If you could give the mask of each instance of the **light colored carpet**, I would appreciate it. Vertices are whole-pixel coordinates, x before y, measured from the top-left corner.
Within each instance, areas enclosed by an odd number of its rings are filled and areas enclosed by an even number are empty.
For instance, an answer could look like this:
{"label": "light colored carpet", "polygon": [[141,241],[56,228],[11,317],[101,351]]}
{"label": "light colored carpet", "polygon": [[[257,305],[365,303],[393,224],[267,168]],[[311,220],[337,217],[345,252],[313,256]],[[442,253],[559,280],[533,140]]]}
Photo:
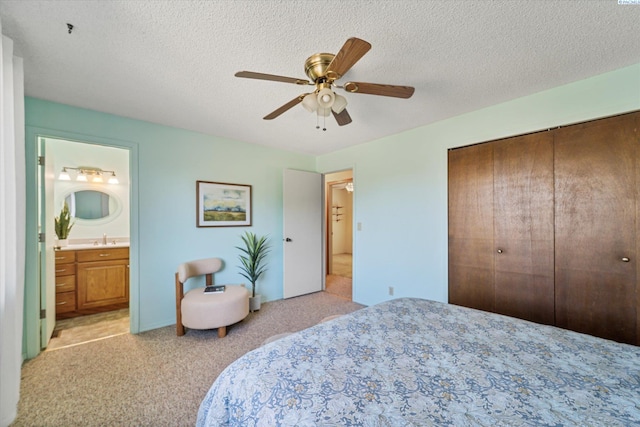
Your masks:
{"label": "light colored carpet", "polygon": [[326,275],[325,291],[332,294],[348,300],[352,300],[352,280],[351,278],[335,275]]}
{"label": "light colored carpet", "polygon": [[332,274],[345,277],[352,278],[352,254],[345,253],[341,254],[337,254],[333,255],[333,263],[332,267],[333,269]]}
{"label": "light colored carpet", "polygon": [[245,320],[228,328],[228,336],[218,339],[216,330],[201,331],[189,330],[185,336],[177,338],[174,325],[135,335],[126,334],[44,353],[24,363],[22,370],[21,395],[15,426],[194,426],[200,402],[213,382],[224,368],[245,353],[258,347],[267,337],[281,333],[297,331],[313,325],[329,315],[349,313],[363,306],[324,292],[320,292],[291,299],[264,303],[261,310],[250,314]]}
{"label": "light colored carpet", "polygon": [[53,337],[49,342],[46,350],[49,351],[85,343],[91,341],[108,338],[118,335],[129,333],[130,329],[129,309],[123,309],[114,311],[78,317],[56,321],[56,326],[54,330]]}

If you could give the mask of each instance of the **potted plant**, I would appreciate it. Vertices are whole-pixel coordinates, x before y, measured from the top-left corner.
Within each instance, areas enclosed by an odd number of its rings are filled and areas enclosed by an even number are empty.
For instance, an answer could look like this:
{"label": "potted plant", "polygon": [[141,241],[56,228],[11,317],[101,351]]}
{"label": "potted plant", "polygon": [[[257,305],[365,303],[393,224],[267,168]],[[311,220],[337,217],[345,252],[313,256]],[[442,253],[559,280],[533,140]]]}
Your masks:
{"label": "potted plant", "polygon": [[269,251],[268,239],[267,236],[258,237],[256,234],[247,231],[242,237],[245,247],[235,247],[243,252],[239,256],[241,263],[239,267],[242,276],[249,280],[252,286],[252,290],[250,300],[250,311],[255,311],[260,309],[261,303],[261,295],[256,295],[256,283],[260,277],[266,270],[266,266],[264,263],[265,258]]}
{"label": "potted plant", "polygon": [[67,202],[65,201],[62,209],[59,216],[55,218],[55,232],[58,238],[58,247],[67,246],[69,234],[74,224],[71,222],[71,218],[69,208]]}

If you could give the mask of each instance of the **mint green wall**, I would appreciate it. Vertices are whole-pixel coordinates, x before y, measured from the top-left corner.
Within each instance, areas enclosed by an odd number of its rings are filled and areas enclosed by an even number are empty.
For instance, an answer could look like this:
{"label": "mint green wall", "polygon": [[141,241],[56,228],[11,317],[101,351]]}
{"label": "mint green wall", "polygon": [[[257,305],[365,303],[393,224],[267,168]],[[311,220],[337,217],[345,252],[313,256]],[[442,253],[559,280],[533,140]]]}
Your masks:
{"label": "mint green wall", "polygon": [[[244,279],[238,274],[237,259],[240,234],[247,230],[272,236],[273,249],[269,258],[269,268],[257,286],[265,301],[282,299],[282,172],[285,168],[315,170],[315,158],[307,156],[97,112],[26,97],[28,212],[34,212],[36,198],[35,167],[29,164],[35,157],[35,136],[43,135],[131,149],[132,200],[131,237],[132,266],[131,303],[138,306],[139,317],[132,322],[134,332],[147,330],[175,323],[175,297],[174,274],[179,263],[194,259],[217,256],[226,261],[225,268],[215,276],[218,283],[244,283]],[[252,185],[253,227],[196,228],[196,180],[236,183]],[[34,310],[35,300],[33,252],[38,249],[32,247],[28,253],[27,310]],[[27,217],[31,239],[34,235],[35,216]]]}
{"label": "mint green wall", "polygon": [[318,157],[316,162],[318,171],[322,173],[354,167],[354,221],[362,226],[361,231],[355,231],[354,248],[354,301],[369,305],[391,298],[388,294],[388,286],[394,286],[394,297],[413,296],[446,301],[448,296],[447,223],[447,149],[535,131],[640,109],[640,64],[629,67],[456,117],[351,148]]}
{"label": "mint green wall", "polygon": [[[138,307],[138,317],[132,319],[132,330],[136,332],[172,324],[175,320],[173,276],[176,266],[186,260],[217,255],[227,261],[227,266],[217,277],[218,282],[240,282],[236,266],[238,237],[246,228],[195,228],[195,180],[205,180],[249,184],[253,186],[253,232],[272,235],[274,246],[269,270],[259,286],[267,301],[282,298],[282,169],[287,168],[325,172],[354,169],[354,223],[361,223],[361,231],[354,231],[354,301],[369,305],[388,299],[388,286],[395,287],[395,297],[414,296],[447,301],[447,149],[640,109],[640,64],[602,75],[477,111],[358,146],[314,158],[30,98],[26,99],[27,202],[28,242],[35,242],[35,167],[30,163],[35,157],[35,137],[42,135],[127,148],[131,154],[132,194],[132,265],[131,304]],[[28,341],[39,335],[37,327],[28,315],[39,310],[35,285],[35,244],[27,247],[27,273],[25,331]],[[31,341],[27,349],[38,345]]]}

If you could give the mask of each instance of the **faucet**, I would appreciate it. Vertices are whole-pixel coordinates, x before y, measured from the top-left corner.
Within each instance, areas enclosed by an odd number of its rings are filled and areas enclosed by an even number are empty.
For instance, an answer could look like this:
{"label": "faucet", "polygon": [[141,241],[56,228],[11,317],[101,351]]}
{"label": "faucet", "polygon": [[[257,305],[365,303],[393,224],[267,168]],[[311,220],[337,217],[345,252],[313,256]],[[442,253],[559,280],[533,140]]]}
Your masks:
{"label": "faucet", "polygon": [[103,245],[107,245],[107,237],[106,233],[103,233],[103,237],[102,242]]}

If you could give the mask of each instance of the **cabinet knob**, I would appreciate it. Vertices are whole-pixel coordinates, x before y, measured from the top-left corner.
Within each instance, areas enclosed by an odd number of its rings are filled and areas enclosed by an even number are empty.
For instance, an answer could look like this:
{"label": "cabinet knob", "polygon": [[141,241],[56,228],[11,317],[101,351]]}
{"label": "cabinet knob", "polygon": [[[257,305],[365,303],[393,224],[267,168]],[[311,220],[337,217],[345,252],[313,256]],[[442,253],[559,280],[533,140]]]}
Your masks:
{"label": "cabinet knob", "polygon": [[620,260],[622,260],[622,262],[630,262],[630,258],[626,257],[624,257]]}
{"label": "cabinet knob", "polygon": [[502,249],[498,249],[497,252],[499,254],[503,253],[503,250]]}

